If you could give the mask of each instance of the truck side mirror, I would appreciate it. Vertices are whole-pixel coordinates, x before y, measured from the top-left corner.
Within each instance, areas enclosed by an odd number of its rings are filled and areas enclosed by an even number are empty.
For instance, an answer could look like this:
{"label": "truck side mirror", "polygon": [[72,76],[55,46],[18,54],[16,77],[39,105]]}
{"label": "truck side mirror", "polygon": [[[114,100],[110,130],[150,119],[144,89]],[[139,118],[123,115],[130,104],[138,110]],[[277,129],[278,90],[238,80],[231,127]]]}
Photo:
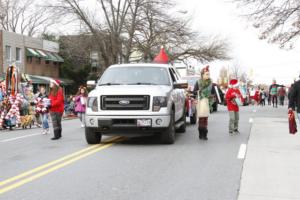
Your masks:
{"label": "truck side mirror", "polygon": [[87,87],[90,88],[95,88],[96,86],[96,81],[92,80],[88,80],[87,83]]}
{"label": "truck side mirror", "polygon": [[174,83],[173,86],[174,89],[187,89],[188,88],[188,84],[187,81],[183,80],[181,80],[179,81]]}

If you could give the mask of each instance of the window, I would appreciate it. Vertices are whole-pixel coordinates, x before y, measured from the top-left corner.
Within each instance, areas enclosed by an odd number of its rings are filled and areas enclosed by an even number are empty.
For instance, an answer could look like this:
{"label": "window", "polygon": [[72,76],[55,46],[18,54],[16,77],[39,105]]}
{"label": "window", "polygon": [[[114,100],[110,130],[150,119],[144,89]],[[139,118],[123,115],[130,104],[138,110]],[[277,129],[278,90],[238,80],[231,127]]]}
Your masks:
{"label": "window", "polygon": [[32,62],[32,57],[27,57],[27,63],[31,64]]}
{"label": "window", "polygon": [[46,59],[45,64],[49,64],[50,63],[48,59],[47,61]]}
{"label": "window", "polygon": [[5,46],[6,59],[7,61],[11,61],[11,46]]}
{"label": "window", "polygon": [[16,48],[16,60],[17,62],[21,62],[21,48]]}

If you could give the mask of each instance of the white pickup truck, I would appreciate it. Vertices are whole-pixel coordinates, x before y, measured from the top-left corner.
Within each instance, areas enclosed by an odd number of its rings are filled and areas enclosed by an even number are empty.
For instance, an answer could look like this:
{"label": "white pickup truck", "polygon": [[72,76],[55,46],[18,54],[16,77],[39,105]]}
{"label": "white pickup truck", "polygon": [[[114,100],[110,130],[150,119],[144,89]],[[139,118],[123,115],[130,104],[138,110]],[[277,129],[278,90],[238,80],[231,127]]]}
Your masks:
{"label": "white pickup truck", "polygon": [[98,81],[88,81],[88,85],[95,87],[88,95],[85,123],[86,121],[85,132],[87,143],[92,144],[100,143],[102,135],[142,136],[158,135],[163,143],[170,144],[174,143],[175,139],[175,131],[184,132],[186,128],[185,101],[185,94],[184,90],[187,86],[187,82],[180,80],[180,76],[172,66],[164,64],[123,64],[119,65],[113,65],[106,69],[106,70]]}

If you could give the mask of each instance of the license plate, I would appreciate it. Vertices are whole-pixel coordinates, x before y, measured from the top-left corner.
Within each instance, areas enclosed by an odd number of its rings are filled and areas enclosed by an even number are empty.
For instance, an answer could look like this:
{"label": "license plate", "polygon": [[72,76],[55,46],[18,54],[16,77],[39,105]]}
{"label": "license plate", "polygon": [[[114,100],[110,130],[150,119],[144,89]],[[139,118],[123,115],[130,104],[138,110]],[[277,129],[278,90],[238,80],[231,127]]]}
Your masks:
{"label": "license plate", "polygon": [[137,119],[137,126],[140,127],[146,127],[151,126],[151,119]]}

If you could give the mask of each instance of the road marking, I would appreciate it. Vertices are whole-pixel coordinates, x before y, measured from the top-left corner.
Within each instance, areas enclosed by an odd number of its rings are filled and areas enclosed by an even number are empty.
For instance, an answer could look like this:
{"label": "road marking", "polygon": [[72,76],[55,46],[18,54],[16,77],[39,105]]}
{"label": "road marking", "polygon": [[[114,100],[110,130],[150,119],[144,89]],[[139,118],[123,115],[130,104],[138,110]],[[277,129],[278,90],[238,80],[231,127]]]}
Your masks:
{"label": "road marking", "polygon": [[82,154],[67,161],[54,166],[44,171],[38,173],[34,175],[24,179],[20,181],[8,186],[1,189],[0,190],[0,194],[2,194],[11,190],[19,187],[27,183],[39,178],[48,174],[65,166],[77,161],[86,157],[90,155],[100,151],[113,145],[115,143],[110,143],[102,146],[98,146],[97,148],[86,153]]}
{"label": "road marking", "polygon": [[[0,182],[0,187],[23,178],[32,174],[40,171],[47,168],[52,166],[61,162],[64,162],[71,158],[78,156],[82,155],[80,154],[84,154],[87,152],[92,151],[99,148],[106,145],[104,144],[106,143],[113,144],[110,142],[115,142],[123,138],[119,137],[112,137],[114,138],[110,138],[102,143],[105,143],[103,144],[94,145],[76,152],[58,159],[45,164],[28,171],[21,174],[5,180]],[[4,189],[1,189],[0,192],[1,195],[1,191]]]}
{"label": "road marking", "polygon": [[237,158],[240,159],[244,159],[246,154],[247,146],[246,144],[241,144],[240,147],[239,152]]}
{"label": "road marking", "polygon": [[253,118],[249,118],[249,123],[253,123]]}
{"label": "road marking", "polygon": [[32,134],[18,137],[7,139],[2,140],[0,141],[1,143],[13,141],[25,138],[34,136],[39,135],[43,135],[40,133],[34,133],[36,134]]}

